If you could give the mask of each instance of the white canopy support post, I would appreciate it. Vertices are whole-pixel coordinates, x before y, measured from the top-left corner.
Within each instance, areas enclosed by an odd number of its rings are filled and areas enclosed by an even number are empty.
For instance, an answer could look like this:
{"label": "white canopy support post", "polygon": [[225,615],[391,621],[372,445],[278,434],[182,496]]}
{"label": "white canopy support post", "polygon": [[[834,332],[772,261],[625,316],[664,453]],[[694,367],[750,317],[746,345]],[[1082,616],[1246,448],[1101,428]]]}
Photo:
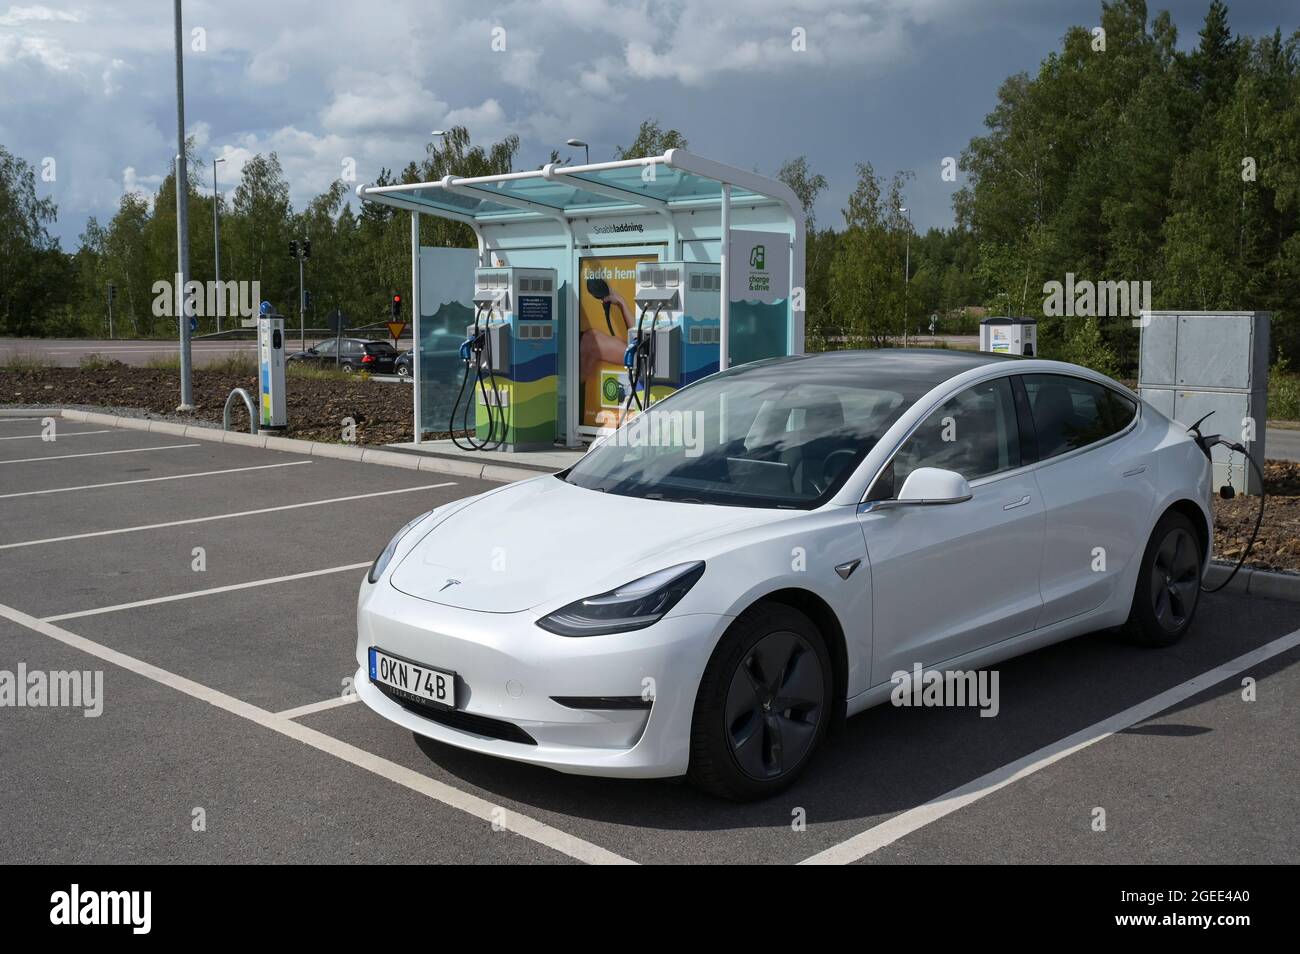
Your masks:
{"label": "white canopy support post", "polygon": [[723,181],[721,189],[720,228],[720,285],[720,339],[719,370],[726,370],[729,366],[730,324],[729,318],[730,218],[731,185]]}
{"label": "white canopy support post", "polygon": [[411,314],[412,344],[412,368],[414,419],[414,443],[419,444],[422,438],[421,415],[421,397],[422,393],[421,378],[420,333],[421,285],[420,225],[420,212],[411,211],[412,269]]}
{"label": "white canopy support post", "polygon": [[576,239],[571,223],[567,230],[567,242],[566,246],[570,270],[566,303],[566,352],[564,356],[565,366],[565,446],[569,448],[583,447],[579,430],[579,398],[581,383],[579,379],[579,337],[580,327],[579,304],[579,274],[580,268],[576,251]]}

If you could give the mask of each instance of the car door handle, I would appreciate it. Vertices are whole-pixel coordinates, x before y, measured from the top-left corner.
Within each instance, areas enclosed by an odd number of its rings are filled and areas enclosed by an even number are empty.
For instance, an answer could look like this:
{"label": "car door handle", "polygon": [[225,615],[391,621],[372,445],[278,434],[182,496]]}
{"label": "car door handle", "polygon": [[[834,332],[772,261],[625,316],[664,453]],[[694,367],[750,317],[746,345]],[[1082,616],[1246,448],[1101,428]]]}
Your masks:
{"label": "car door handle", "polygon": [[1020,500],[1006,504],[1003,508],[1005,512],[1029,504],[1031,500],[1031,495],[1025,494]]}
{"label": "car door handle", "polygon": [[1146,470],[1146,465],[1140,465],[1123,472],[1122,477],[1128,477],[1137,476],[1143,474]]}

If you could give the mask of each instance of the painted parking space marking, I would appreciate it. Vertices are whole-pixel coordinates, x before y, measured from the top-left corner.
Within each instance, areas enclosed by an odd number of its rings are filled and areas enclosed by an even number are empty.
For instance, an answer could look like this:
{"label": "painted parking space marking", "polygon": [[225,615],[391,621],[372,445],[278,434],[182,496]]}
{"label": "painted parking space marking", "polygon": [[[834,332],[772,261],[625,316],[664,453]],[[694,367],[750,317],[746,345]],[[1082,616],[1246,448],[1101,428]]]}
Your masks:
{"label": "painted parking space marking", "polygon": [[94,457],[123,454],[148,452],[197,447],[202,445],[198,443],[184,443],[186,444],[165,445],[75,454],[46,456],[5,460],[0,460],[0,465],[80,458]]}
{"label": "painted parking space marking", "polygon": [[98,489],[129,485],[229,474],[242,472],[264,470],[309,464],[314,462],[307,460],[301,460],[279,463],[172,475],[148,478],[144,478],[93,484],[0,494],[0,499],[4,499]]}
{"label": "painted parking space marking", "polygon": [[950,814],[1135,724],[1142,722],[1204,691],[1300,644],[1300,630],[1296,630],[1194,677],[1159,694],[990,772],[926,803],[901,813],[855,836],[805,859],[800,864],[845,864],[854,862]]}
{"label": "painted parking space marking", "polygon": [[248,589],[368,568],[373,561],[356,563],[245,582],[168,595],[131,602],[43,617],[42,622],[52,622],[98,615]]}
{"label": "painted parking space marking", "polygon": [[629,859],[523,814],[463,791],[301,724],[108,647],[0,603],[0,617],[126,670],[197,699],[323,752],[493,825],[503,824],[503,829],[586,863],[599,864],[634,864]]}
{"label": "painted parking space marking", "polygon": [[280,718],[289,719],[294,719],[361,701],[360,697],[355,694],[346,696],[341,696],[303,705],[276,713]]}
{"label": "painted parking space marking", "polygon": [[[119,432],[115,428],[80,431],[56,431],[57,440],[61,440],[67,437]],[[22,439],[45,439],[49,442],[54,443],[55,439],[50,439],[44,434],[25,434],[0,437],[0,441],[6,441]]]}
{"label": "painted parking space marking", "polygon": [[101,531],[97,531],[4,544],[0,544],[1,550],[94,538],[124,533],[140,532],[264,514],[351,501],[456,486],[455,481],[366,493],[228,513]]}

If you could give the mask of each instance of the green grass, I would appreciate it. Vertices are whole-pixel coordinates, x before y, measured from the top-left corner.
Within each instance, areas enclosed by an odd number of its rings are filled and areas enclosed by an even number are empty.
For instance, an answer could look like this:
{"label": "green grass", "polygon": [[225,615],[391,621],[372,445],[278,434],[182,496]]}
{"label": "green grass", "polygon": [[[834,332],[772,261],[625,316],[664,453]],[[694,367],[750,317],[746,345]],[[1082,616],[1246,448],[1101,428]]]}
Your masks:
{"label": "green grass", "polygon": [[101,354],[92,352],[82,355],[79,359],[78,365],[80,369],[90,371],[100,371],[122,364],[114,359],[107,358]]}
{"label": "green grass", "polygon": [[144,366],[151,369],[164,370],[179,370],[180,366],[180,358],[179,353],[170,353],[165,355],[154,355],[149,357],[146,361]]}
{"label": "green grass", "polygon": [[31,352],[15,352],[7,353],[0,357],[0,369],[14,371],[35,370],[56,367],[54,360],[48,355]]}
{"label": "green grass", "polygon": [[1300,421],[1300,374],[1288,371],[1284,366],[1275,366],[1270,373],[1268,400],[1268,418],[1273,420],[1288,421]]}
{"label": "green grass", "polygon": [[302,362],[286,363],[286,375],[299,378],[319,380],[368,380],[370,376],[368,372],[357,372],[349,373],[337,370],[310,366]]}
{"label": "green grass", "polygon": [[249,376],[257,374],[257,363],[251,354],[246,352],[234,352],[222,358],[205,363],[201,366],[202,370],[218,371],[234,375]]}

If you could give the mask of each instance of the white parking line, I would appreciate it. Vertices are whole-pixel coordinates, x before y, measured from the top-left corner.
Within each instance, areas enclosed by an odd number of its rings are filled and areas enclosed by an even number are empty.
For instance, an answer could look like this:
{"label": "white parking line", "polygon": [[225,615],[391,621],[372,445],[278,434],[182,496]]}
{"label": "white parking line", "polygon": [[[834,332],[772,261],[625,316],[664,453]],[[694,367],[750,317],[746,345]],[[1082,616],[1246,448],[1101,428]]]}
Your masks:
{"label": "white parking line", "polygon": [[91,457],[165,450],[187,448],[201,446],[197,443],[185,443],[187,444],[166,445],[108,451],[63,455],[55,455],[20,459],[0,460],[0,464],[8,464]]}
{"label": "white parking line", "polygon": [[97,608],[60,614],[43,618],[42,622],[52,622],[103,614],[235,591],[367,568],[372,565],[372,561],[364,562],[227,585]]}
{"label": "white parking line", "polygon": [[293,721],[28,615],[8,606],[0,605],[0,617],[148,679],[171,688],[323,752],[493,825],[503,824],[507,830],[583,862],[607,864],[633,864],[629,859],[520,813],[458,789],[423,774]]}
{"label": "white parking line", "polygon": [[356,693],[348,696],[342,696],[304,705],[276,713],[280,718],[295,719],[304,716],[358,702],[360,698]]}
{"label": "white parking line", "polygon": [[845,864],[854,862],[948,815],[1126,728],[1151,718],[1197,694],[1300,644],[1300,629],[1263,645],[1097,723],[990,772],[931,801],[897,815],[849,839],[805,859],[801,864]]}
{"label": "white parking line", "polygon": [[150,478],[144,478],[87,485],[83,485],[4,494],[0,494],[1,499],[60,493],[154,482],[193,478],[302,465],[313,463],[309,459],[272,464],[172,475]]}
{"label": "white parking line", "polygon": [[456,486],[456,482],[443,482],[436,484],[374,492],[257,509],[160,523],[32,540],[5,544],[0,544],[0,550],[76,540],[195,524],[219,520],[229,519],[377,497]]}
{"label": "white parking line", "polygon": [[[56,439],[60,440],[66,437],[115,432],[114,428],[83,431],[68,431],[56,432]],[[20,439],[38,439],[47,437],[43,434],[26,434],[0,437],[0,441],[4,441]],[[54,443],[55,439],[48,442]]]}

